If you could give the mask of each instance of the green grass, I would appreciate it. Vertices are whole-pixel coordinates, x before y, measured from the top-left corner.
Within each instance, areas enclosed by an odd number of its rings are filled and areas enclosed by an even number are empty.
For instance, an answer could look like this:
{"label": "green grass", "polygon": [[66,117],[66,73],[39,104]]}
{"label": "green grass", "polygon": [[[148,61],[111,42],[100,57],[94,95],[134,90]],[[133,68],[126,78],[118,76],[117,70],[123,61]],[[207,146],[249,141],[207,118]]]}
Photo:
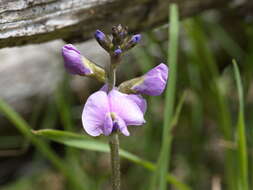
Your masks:
{"label": "green grass", "polygon": [[33,144],[37,149],[39,151],[49,160],[50,160],[55,167],[63,173],[63,174],[69,181],[72,185],[74,189],[82,189],[82,188],[78,182],[77,178],[74,177],[71,173],[71,169],[69,168],[65,165],[64,161],[57,156],[54,151],[52,151],[49,145],[43,141],[37,138],[33,135],[31,131],[32,129],[23,118],[18,115],[9,105],[2,100],[0,98],[0,110],[12,123],[20,132],[27,139],[33,143]]}
{"label": "green grass", "polygon": [[233,65],[238,92],[239,106],[238,118],[237,129],[237,143],[238,161],[239,173],[238,177],[239,183],[239,189],[245,190],[249,190],[248,183],[248,160],[247,147],[247,143],[245,131],[245,126],[244,109],[244,105],[243,88],[240,73],[237,64],[235,60],[233,60]]}
{"label": "green grass", "polygon": [[[67,146],[72,147],[78,148],[80,149],[94,151],[110,153],[109,145],[107,144],[82,135],[78,135],[74,133],[67,132],[56,130],[40,130],[38,131],[33,131],[34,135],[41,136],[56,142],[61,143]],[[156,166],[150,162],[140,158],[137,156],[133,154],[122,149],[120,151],[120,156],[129,160],[130,161],[147,169],[150,171],[155,171]],[[170,183],[178,189],[181,190],[189,190],[190,188],[186,185],[177,180],[174,176],[166,174],[166,183]]]}
{"label": "green grass", "polygon": [[169,38],[168,58],[169,74],[169,79],[167,88],[165,92],[165,106],[164,115],[162,139],[162,145],[161,150],[158,161],[158,165],[157,170],[152,180],[151,188],[156,190],[156,180],[159,180],[158,186],[160,190],[165,190],[167,187],[166,178],[170,157],[170,152],[172,140],[172,136],[171,132],[173,125],[173,117],[176,87],[177,67],[177,56],[178,40],[179,26],[179,22],[178,9],[176,4],[171,4],[169,11],[169,18],[170,22],[169,33],[168,32]]}

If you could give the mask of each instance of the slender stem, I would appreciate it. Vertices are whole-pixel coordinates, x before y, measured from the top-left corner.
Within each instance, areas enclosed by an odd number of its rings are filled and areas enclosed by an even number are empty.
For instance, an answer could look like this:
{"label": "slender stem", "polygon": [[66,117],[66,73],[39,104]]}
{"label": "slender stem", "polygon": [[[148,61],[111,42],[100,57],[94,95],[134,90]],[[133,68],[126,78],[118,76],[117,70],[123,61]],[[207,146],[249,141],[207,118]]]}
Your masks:
{"label": "slender stem", "polygon": [[108,85],[108,92],[112,90],[114,88],[116,81],[116,69],[114,65],[112,64],[110,64],[108,74],[108,83],[107,81]]}
{"label": "slender stem", "polygon": [[113,132],[110,137],[110,141],[109,141],[111,153],[111,158],[112,176],[112,184],[113,190],[120,190],[120,165],[119,148],[119,141],[118,134],[117,132]]}
{"label": "slender stem", "polygon": [[[110,136],[109,142],[111,154],[111,159],[112,177],[112,186],[113,190],[120,190],[120,165],[119,146],[119,142],[118,131],[116,130],[112,132],[112,133]],[[108,76],[108,82],[107,80],[108,86],[108,92],[112,90],[115,86],[116,80],[116,68],[115,68],[117,63],[116,60],[111,57],[111,63],[109,67]]]}

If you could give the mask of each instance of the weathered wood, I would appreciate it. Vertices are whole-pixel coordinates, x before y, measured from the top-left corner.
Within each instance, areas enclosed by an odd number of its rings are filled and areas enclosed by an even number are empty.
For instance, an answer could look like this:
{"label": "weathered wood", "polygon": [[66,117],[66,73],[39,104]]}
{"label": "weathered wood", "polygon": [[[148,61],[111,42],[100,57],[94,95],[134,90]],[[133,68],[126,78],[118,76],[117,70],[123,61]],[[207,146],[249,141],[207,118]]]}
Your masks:
{"label": "weathered wood", "polygon": [[[14,46],[49,41],[55,39],[64,39],[68,41],[82,41],[91,37],[93,32],[97,28],[108,31],[113,24],[120,23],[127,24],[132,31],[140,31],[145,29],[163,24],[167,21],[168,4],[173,1],[163,0],[133,0],[129,1],[117,0],[49,0],[0,0],[0,47]],[[63,61],[60,55],[60,50],[63,44],[61,40],[36,46],[28,46],[20,48],[2,49],[0,51],[1,62],[0,63],[0,97],[5,99],[13,106],[19,110],[25,109],[34,105],[34,97],[47,97],[47,95],[51,95],[57,86],[57,82],[62,79],[62,72],[58,70],[62,67]],[[217,7],[223,7],[229,4],[229,6],[237,9],[236,13],[252,14],[252,3],[247,0],[236,0],[232,1],[222,0],[173,0],[180,2],[180,13],[183,17],[198,13],[204,10]],[[98,63],[105,64],[107,57],[106,53],[94,42],[90,41],[80,46],[82,53]],[[81,85],[88,85],[79,77],[75,77],[73,83],[73,89],[76,91],[86,88]]]}
{"label": "weathered wood", "polygon": [[0,0],[0,48],[3,47],[17,46],[27,44],[43,42],[61,38],[71,42],[87,40],[91,37],[95,29],[103,29],[108,32],[113,24],[121,23],[129,26],[132,31],[137,31],[163,24],[167,21],[167,12],[169,3],[174,2],[178,3],[180,9],[180,13],[183,17],[192,15],[211,8],[219,7],[247,5],[246,8],[250,4],[250,0],[177,0],[110,0]]}

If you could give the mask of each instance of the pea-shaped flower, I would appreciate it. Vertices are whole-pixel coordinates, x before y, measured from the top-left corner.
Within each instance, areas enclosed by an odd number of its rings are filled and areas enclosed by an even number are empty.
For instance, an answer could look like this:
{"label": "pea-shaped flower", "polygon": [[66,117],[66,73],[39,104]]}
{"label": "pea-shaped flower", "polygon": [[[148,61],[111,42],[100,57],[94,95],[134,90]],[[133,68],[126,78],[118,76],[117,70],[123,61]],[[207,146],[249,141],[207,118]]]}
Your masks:
{"label": "pea-shaped flower", "polygon": [[62,47],[62,54],[64,61],[64,65],[66,69],[69,73],[78,75],[85,76],[93,77],[97,79],[102,82],[104,82],[105,78],[105,73],[103,69],[98,66],[94,63],[82,56],[80,52],[74,45],[70,44],[67,44]]}
{"label": "pea-shaped flower", "polygon": [[131,93],[144,94],[154,96],[160,95],[164,90],[166,86],[168,75],[168,67],[164,64],[162,63],[152,69],[142,76],[130,80],[122,83],[119,87],[120,91],[127,93]]}
{"label": "pea-shaped flower", "polygon": [[133,125],[141,125],[145,123],[144,117],[144,113],[146,109],[146,102],[141,96],[133,95],[129,95],[122,93],[115,89],[113,89],[107,94],[105,91],[101,90],[93,94],[88,98],[83,110],[82,116],[82,120],[83,126],[85,130],[89,135],[94,136],[99,136],[100,134],[109,135],[115,130],[119,130],[123,134],[126,136],[129,136],[129,132],[126,126]]}
{"label": "pea-shaped flower", "polygon": [[68,71],[72,74],[84,75],[91,74],[92,72],[92,70],[82,61],[82,57],[79,50],[74,46],[71,44],[67,44],[62,47],[62,53],[64,60],[64,65],[67,70]]}

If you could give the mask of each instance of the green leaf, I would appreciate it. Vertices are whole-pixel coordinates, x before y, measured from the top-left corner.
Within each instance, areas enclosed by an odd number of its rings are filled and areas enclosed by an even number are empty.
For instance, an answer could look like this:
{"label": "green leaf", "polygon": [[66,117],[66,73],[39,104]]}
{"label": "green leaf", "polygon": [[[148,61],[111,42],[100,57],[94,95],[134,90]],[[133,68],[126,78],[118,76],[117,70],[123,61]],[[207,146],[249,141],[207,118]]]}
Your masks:
{"label": "green leaf", "polygon": [[168,52],[168,60],[170,72],[170,76],[167,89],[166,90],[165,107],[164,116],[163,129],[162,146],[161,151],[159,157],[157,170],[152,180],[151,189],[156,189],[156,178],[160,177],[159,178],[159,190],[166,190],[167,186],[166,179],[167,172],[169,164],[170,156],[171,143],[173,138],[171,134],[171,131],[173,127],[173,117],[175,98],[176,87],[177,69],[177,58],[178,44],[179,22],[178,8],[176,4],[171,4],[169,11],[169,18],[170,20],[169,25],[170,25],[168,33],[169,37]]}
{"label": "green leaf", "polygon": [[52,150],[48,144],[34,136],[34,135],[31,131],[31,126],[16,112],[4,101],[0,98],[0,112],[4,114],[9,121],[14,125],[27,140],[31,141],[36,148],[49,160],[50,160],[53,165],[60,171],[62,172],[72,185],[75,189],[81,189],[84,187],[80,186],[80,185],[75,177],[71,175],[71,169],[65,165],[64,161],[58,156]]}
{"label": "green leaf", "polygon": [[[92,139],[89,137],[75,134],[75,133],[57,130],[45,129],[46,130],[32,131],[35,135],[44,137],[51,140],[68,146],[86,150],[110,153],[109,145],[105,143]],[[155,171],[156,166],[152,163],[143,159],[133,154],[122,149],[120,149],[120,156],[147,169],[151,171]],[[186,185],[177,180],[174,176],[170,175],[167,175],[166,178],[167,182],[171,183],[173,185],[178,189],[183,190],[190,190],[190,188]]]}
{"label": "green leaf", "polygon": [[239,183],[240,189],[246,190],[250,189],[248,187],[248,167],[247,148],[246,138],[245,129],[244,110],[243,91],[242,83],[240,73],[237,64],[235,60],[233,60],[233,64],[236,82],[238,91],[239,101],[238,123],[237,126],[237,132],[238,136],[237,141],[238,148],[237,146],[238,157],[239,175]]}

